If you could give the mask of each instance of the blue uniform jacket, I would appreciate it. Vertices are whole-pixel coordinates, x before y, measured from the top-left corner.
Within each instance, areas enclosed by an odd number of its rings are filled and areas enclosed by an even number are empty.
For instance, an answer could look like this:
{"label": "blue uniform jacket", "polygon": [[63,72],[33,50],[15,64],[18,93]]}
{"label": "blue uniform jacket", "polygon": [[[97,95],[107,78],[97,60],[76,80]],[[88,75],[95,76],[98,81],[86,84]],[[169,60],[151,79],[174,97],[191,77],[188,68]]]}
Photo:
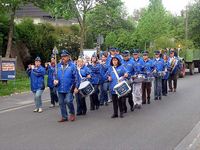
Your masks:
{"label": "blue uniform jacket", "polygon": [[144,69],[144,63],[142,59],[140,58],[136,59],[138,60],[133,59],[135,71],[135,74],[142,74]]}
{"label": "blue uniform jacket", "polygon": [[105,64],[101,64],[101,72],[100,70],[101,78],[101,82],[100,80],[101,84],[107,82],[108,81],[107,78],[106,74],[109,67],[108,67],[106,63]]}
{"label": "blue uniform jacket", "polygon": [[[79,88],[80,84],[84,78],[86,78],[87,75],[91,74],[91,70],[85,65],[80,69],[80,73],[79,75],[79,72],[77,68],[76,75],[76,88]],[[80,74],[82,74],[81,75],[80,77]]]}
{"label": "blue uniform jacket", "polygon": [[135,68],[134,67],[134,63],[133,59],[130,58],[128,61],[123,60],[122,63],[122,64],[126,69],[128,71],[129,77],[133,75],[134,75]]}
{"label": "blue uniform jacket", "polygon": [[165,70],[166,72],[164,73],[166,73],[164,77],[162,78],[166,80],[170,77],[169,76],[170,72],[169,74],[170,65],[169,60],[165,61],[164,59]]}
{"label": "blue uniform jacket", "polygon": [[59,81],[58,84],[58,92],[61,93],[69,93],[72,89],[72,88],[75,83],[76,72],[76,68],[74,64],[70,62],[68,62],[66,67],[64,68],[63,64],[61,63],[58,64],[57,67],[58,65],[57,80]]}
{"label": "blue uniform jacket", "polygon": [[[112,80],[110,82],[110,86],[109,86],[111,94],[116,94],[114,90],[114,86],[119,83],[118,82],[118,81],[116,76],[114,72],[112,67],[109,67],[108,71],[107,72],[107,77],[110,76],[111,76]],[[121,65],[115,68],[117,72],[119,77],[125,76],[124,75],[125,73],[129,73],[128,72],[123,65]]]}
{"label": "blue uniform jacket", "polygon": [[54,82],[53,84],[55,73],[55,66],[48,65],[47,70],[48,79],[47,80],[47,85],[49,88],[53,88],[54,86]]}
{"label": "blue uniform jacket", "polygon": [[163,59],[161,58],[157,59],[159,60],[153,59],[153,64],[154,70],[155,68],[157,72],[159,72],[164,71],[165,67],[165,64]]}
{"label": "blue uniform jacket", "polygon": [[146,60],[148,61],[143,60],[144,66],[144,74],[148,76],[150,74],[151,74],[154,68],[153,65],[153,61],[150,59]]}
{"label": "blue uniform jacket", "polygon": [[[111,61],[112,57],[110,54],[107,58],[106,63],[107,66],[110,66]],[[118,54],[114,56],[117,57],[120,61],[121,63],[122,61],[123,60],[121,55]]]}
{"label": "blue uniform jacket", "polygon": [[44,76],[46,72],[44,67],[40,66],[36,69],[29,69],[28,68],[27,73],[30,78],[31,84],[31,90],[32,92],[36,92],[38,90],[44,90],[45,88],[44,80]]}
{"label": "blue uniform jacket", "polygon": [[101,66],[98,62],[96,65],[91,64],[86,67],[90,68],[91,72],[91,83],[95,85],[100,84],[101,78]]}

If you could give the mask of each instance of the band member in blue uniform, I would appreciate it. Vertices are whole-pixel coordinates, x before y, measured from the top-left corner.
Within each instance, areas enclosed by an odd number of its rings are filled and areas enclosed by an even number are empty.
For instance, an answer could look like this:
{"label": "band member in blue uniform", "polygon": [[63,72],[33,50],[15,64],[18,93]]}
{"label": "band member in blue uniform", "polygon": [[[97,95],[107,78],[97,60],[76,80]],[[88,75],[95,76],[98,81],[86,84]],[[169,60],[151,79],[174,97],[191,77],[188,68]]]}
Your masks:
{"label": "band member in blue uniform", "polygon": [[119,55],[117,51],[119,50],[116,48],[110,48],[110,54],[107,58],[106,63],[107,66],[110,66],[111,61],[112,57],[118,57],[121,63],[122,59],[122,58],[120,54]]}
{"label": "band member in blue uniform", "polygon": [[[152,85],[151,81],[146,81],[142,83],[142,104],[146,104],[146,103],[150,104],[150,100],[151,90]],[[144,51],[143,54],[144,69],[144,73],[146,78],[149,77],[151,77],[153,69],[153,62],[150,58],[149,60],[148,53],[149,55],[148,51]]]}
{"label": "band member in blue uniform", "polygon": [[73,93],[72,93],[74,82],[75,84],[76,69],[75,65],[73,63],[70,59],[70,55],[68,51],[66,50],[62,50],[61,55],[61,60],[62,60],[60,64],[58,64],[57,76],[54,81],[54,85],[57,85],[58,94],[59,102],[60,109],[62,118],[57,122],[63,122],[68,121],[68,114],[66,106],[67,104],[69,111],[70,114],[69,119],[70,121],[74,121],[75,119],[75,113],[73,101]]}
{"label": "band member in blue uniform", "polygon": [[93,55],[91,59],[91,64],[87,66],[91,69],[91,83],[93,84],[95,91],[94,93],[90,95],[90,110],[100,109],[99,108],[100,103],[99,98],[99,91],[98,87],[100,83],[101,77],[101,66],[99,62],[98,61],[98,60],[97,56]]}
{"label": "band member in blue uniform", "polygon": [[101,77],[100,92],[100,105],[108,105],[108,91],[107,93],[108,89],[108,81],[106,76],[105,76],[109,66],[106,65],[107,56],[108,56],[107,52],[104,52],[101,57],[101,64],[100,62],[101,66]]}
{"label": "band member in blue uniform", "polygon": [[155,59],[153,61],[154,71],[153,71],[155,79],[154,82],[154,99],[157,100],[161,100],[162,98],[162,82],[163,72],[165,68],[164,60],[161,58],[160,57],[160,53],[159,51],[155,51]]}
{"label": "band member in blue uniform", "polygon": [[[136,108],[140,109],[142,105],[142,83],[133,83],[133,87],[132,91],[133,99],[135,107]],[[134,70],[134,75],[142,74],[143,72],[144,67],[144,63],[142,59],[142,58],[139,57],[139,53],[138,50],[134,50],[133,54]]]}
{"label": "band member in blue uniform", "polygon": [[35,107],[34,112],[39,112],[40,114],[43,110],[42,109],[42,102],[41,97],[43,92],[45,88],[44,80],[44,76],[46,72],[44,67],[41,66],[41,61],[40,57],[36,57],[35,60],[35,65],[29,65],[27,71],[28,76],[30,77],[31,87],[31,91],[33,92],[34,96]]}
{"label": "band member in blue uniform", "polygon": [[127,70],[125,69],[123,65],[121,65],[121,63],[118,57],[113,57],[111,60],[111,68],[110,66],[107,73],[108,79],[110,82],[110,91],[112,95],[113,106],[113,110],[114,112],[112,116],[110,117],[113,118],[117,118],[118,116],[118,107],[120,112],[120,117],[123,118],[123,103],[124,97],[122,97],[118,98],[118,97],[114,90],[114,86],[118,84],[119,83],[118,79],[119,80],[114,72],[115,72],[114,70],[115,68],[117,75],[118,73],[119,78],[127,78],[128,76]]}
{"label": "band member in blue uniform", "polygon": [[[177,86],[177,82],[178,74],[180,70],[181,67],[179,59],[175,56],[175,52],[172,48],[172,50],[170,50],[170,54],[169,58],[170,68],[169,83],[169,92],[174,92],[172,91],[176,92]],[[173,82],[173,87],[172,84],[172,80]]]}
{"label": "band member in blue uniform", "polygon": [[46,70],[48,77],[47,82],[47,86],[48,86],[50,90],[51,106],[49,107],[55,107],[55,104],[58,103],[58,99],[56,87],[54,85],[53,80],[54,82],[54,77],[56,73],[55,70],[55,66],[56,62],[55,61],[55,57],[53,53],[51,56],[51,62],[49,63],[45,63]]}
{"label": "band member in blue uniform", "polygon": [[169,65],[168,57],[166,53],[164,53],[163,56],[163,58],[165,66],[165,74],[162,80],[162,94],[163,96],[167,96],[168,90],[167,86],[167,82],[169,77],[170,63]]}
{"label": "band member in blue uniform", "polygon": [[[122,52],[122,55],[123,59],[122,64],[126,69],[128,72],[129,76],[128,80],[129,78],[129,82],[132,75],[134,75],[134,63],[132,58],[131,60],[130,53],[128,50],[126,50]],[[130,106],[130,110],[133,111],[134,111],[134,105],[132,95],[132,89],[131,91],[128,95],[127,93],[128,101]],[[124,108],[124,113],[128,112],[127,111],[126,100],[125,98],[123,106]]]}
{"label": "band member in blue uniform", "polygon": [[80,57],[77,61],[77,65],[76,78],[76,87],[74,91],[76,96],[77,108],[77,114],[76,114],[77,116],[81,115],[85,115],[87,111],[87,107],[85,99],[85,97],[81,95],[81,94],[78,90],[79,87],[81,82],[87,80],[91,78],[91,71],[88,67],[84,65],[84,60],[81,58]]}

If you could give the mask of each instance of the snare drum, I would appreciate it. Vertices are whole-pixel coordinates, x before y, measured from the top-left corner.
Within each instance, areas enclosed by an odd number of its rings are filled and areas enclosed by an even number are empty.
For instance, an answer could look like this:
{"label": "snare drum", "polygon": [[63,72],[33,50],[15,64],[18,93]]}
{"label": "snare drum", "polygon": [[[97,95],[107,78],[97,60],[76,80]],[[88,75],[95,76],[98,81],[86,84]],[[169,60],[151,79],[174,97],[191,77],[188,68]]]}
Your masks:
{"label": "snare drum", "polygon": [[140,83],[144,81],[145,80],[145,76],[143,74],[140,74],[132,76],[133,83]]}
{"label": "snare drum", "polygon": [[131,91],[131,88],[126,81],[123,81],[114,86],[114,90],[118,96],[118,98],[119,98],[126,95],[127,94]]}
{"label": "snare drum", "polygon": [[79,88],[78,88],[81,94],[85,97],[90,95],[94,93],[95,90],[94,89],[93,85],[88,81],[83,81],[85,82],[81,82]]}
{"label": "snare drum", "polygon": [[164,71],[160,71],[160,72],[153,73],[154,76],[158,78],[159,76],[161,78],[165,76],[165,72]]}
{"label": "snare drum", "polygon": [[154,79],[154,77],[149,77],[145,78],[144,82],[152,82]]}

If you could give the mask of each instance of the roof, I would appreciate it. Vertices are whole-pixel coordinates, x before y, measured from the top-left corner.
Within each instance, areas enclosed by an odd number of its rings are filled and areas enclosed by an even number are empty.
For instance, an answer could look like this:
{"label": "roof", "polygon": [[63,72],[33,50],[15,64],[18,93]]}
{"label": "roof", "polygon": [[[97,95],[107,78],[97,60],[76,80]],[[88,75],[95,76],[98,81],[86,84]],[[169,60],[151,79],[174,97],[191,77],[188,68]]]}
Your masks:
{"label": "roof", "polygon": [[29,3],[27,4],[23,5],[25,6],[20,6],[18,10],[16,12],[16,17],[20,18],[21,17],[35,17],[44,18],[42,17],[52,18],[50,14],[39,8],[35,6],[33,5],[35,4]]}

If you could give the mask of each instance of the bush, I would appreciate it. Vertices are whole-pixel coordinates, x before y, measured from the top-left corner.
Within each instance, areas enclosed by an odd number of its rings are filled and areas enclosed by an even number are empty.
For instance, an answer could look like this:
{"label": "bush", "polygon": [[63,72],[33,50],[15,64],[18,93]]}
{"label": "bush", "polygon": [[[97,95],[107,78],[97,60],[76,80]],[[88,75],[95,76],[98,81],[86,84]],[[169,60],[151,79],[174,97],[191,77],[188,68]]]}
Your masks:
{"label": "bush", "polygon": [[27,46],[32,57],[33,61],[36,56],[40,56],[44,62],[49,61],[51,53],[55,45],[59,50],[64,49],[68,49],[71,53],[73,58],[77,58],[79,54],[79,50],[80,44],[79,46],[80,40],[79,34],[80,28],[76,25],[75,25],[68,27],[55,27],[50,24],[47,23],[43,24],[39,24],[35,25],[31,19],[24,19],[21,23],[16,26],[16,30],[17,38],[18,41],[23,41]]}

